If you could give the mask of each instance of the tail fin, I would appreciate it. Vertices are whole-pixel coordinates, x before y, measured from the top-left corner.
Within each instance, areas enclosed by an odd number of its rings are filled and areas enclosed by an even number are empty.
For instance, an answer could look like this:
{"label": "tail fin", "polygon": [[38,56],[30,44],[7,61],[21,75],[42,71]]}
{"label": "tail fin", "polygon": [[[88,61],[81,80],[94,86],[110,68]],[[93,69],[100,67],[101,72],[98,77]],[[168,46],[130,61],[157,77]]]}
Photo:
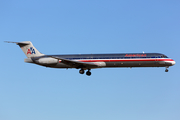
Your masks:
{"label": "tail fin", "polygon": [[45,54],[40,53],[33,45],[30,41],[16,42],[11,42],[7,41],[5,42],[11,43],[15,43],[20,46],[20,47],[24,53],[28,58],[32,57],[36,57],[44,55]]}

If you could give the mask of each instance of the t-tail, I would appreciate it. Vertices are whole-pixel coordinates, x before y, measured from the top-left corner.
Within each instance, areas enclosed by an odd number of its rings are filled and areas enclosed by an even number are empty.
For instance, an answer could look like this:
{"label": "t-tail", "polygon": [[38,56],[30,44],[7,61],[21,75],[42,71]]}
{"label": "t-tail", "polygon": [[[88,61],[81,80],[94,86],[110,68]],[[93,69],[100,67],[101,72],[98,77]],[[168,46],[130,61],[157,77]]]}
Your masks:
{"label": "t-tail", "polygon": [[12,43],[16,43],[18,46],[19,44],[19,46],[22,50],[24,53],[28,58],[41,56],[45,54],[40,53],[33,45],[30,41],[16,42],[5,41],[5,42]]}

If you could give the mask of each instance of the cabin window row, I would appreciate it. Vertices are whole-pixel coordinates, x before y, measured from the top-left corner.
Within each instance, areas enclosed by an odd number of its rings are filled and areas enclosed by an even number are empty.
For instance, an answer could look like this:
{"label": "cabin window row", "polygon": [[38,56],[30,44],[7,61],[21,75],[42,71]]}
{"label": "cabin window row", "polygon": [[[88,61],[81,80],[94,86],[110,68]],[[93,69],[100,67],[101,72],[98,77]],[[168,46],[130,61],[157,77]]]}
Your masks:
{"label": "cabin window row", "polygon": [[127,59],[140,58],[163,58],[160,56],[156,56],[158,57],[94,57],[80,58],[64,58],[67,59],[71,59],[69,60],[78,59]]}

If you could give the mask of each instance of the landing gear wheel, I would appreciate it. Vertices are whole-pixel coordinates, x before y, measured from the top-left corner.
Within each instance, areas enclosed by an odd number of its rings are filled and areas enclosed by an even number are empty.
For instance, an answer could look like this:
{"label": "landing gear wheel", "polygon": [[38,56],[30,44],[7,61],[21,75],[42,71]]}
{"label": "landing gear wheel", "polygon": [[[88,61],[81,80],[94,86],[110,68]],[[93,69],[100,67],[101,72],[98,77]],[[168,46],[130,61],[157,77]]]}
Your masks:
{"label": "landing gear wheel", "polygon": [[88,70],[86,73],[87,76],[90,76],[91,74],[90,70],[89,72]]}
{"label": "landing gear wheel", "polygon": [[168,68],[167,70],[168,66],[166,66],[166,68],[165,72],[168,72]]}
{"label": "landing gear wheel", "polygon": [[80,74],[84,74],[84,70],[82,69],[80,70],[79,71]]}

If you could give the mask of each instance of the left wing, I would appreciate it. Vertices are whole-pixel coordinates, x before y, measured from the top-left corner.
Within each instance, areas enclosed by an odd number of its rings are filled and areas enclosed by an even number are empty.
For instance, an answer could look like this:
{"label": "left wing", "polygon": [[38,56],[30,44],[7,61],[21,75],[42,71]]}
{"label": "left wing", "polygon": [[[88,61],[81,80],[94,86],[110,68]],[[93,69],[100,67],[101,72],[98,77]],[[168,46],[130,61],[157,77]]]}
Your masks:
{"label": "left wing", "polygon": [[93,63],[88,63],[90,62],[86,63],[88,62],[83,62],[71,60],[66,59],[54,56],[48,56],[56,59],[57,59],[61,61],[61,63],[63,63],[70,66],[74,68],[84,68],[88,69],[93,68],[98,68],[98,65],[97,65]]}

